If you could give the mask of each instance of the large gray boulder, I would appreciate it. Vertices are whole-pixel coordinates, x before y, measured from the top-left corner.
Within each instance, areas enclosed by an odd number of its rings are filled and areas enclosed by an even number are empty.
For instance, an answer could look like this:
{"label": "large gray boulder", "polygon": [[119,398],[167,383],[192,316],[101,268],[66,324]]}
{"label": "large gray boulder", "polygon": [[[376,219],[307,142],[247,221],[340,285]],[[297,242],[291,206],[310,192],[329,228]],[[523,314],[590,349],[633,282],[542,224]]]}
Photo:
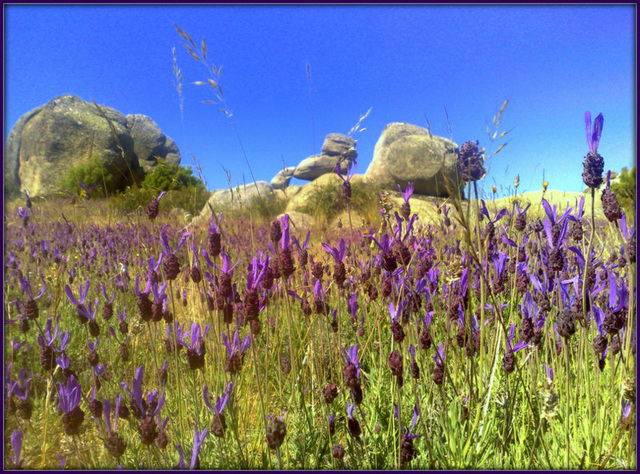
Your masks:
{"label": "large gray boulder", "polygon": [[355,150],[356,142],[351,137],[341,134],[333,133],[327,135],[323,144],[321,154],[308,157],[300,162],[294,170],[293,177],[303,180],[312,181],[327,173],[333,173],[338,162],[340,162],[341,173],[346,173],[351,162],[357,158],[357,151]]}
{"label": "large gray boulder", "polygon": [[325,174],[333,173],[338,162],[341,162],[340,168],[342,173],[346,174],[350,161],[348,160],[341,160],[340,156],[330,156],[322,154],[320,155],[313,155],[301,161],[295,169],[293,176],[298,179],[312,181]]}
{"label": "large gray boulder", "polygon": [[355,149],[356,145],[356,141],[350,137],[342,134],[334,133],[327,135],[322,147],[322,154],[329,156],[341,156],[343,159],[351,161],[357,157],[357,153]]}
{"label": "large gray boulder", "polygon": [[150,118],[144,115],[138,114],[126,115],[127,126],[133,140],[133,148],[139,163],[145,173],[151,173],[158,162],[159,158],[170,164],[180,164],[181,156],[178,148],[174,141],[165,135],[154,121]]}
{"label": "large gray boulder", "polygon": [[5,191],[9,193],[20,192],[20,183],[19,166],[20,162],[19,157],[20,148],[22,140],[22,132],[26,123],[27,123],[45,107],[41,106],[23,115],[14,126],[9,134],[7,142],[5,146],[4,161],[4,169]]}
{"label": "large gray boulder", "polygon": [[[96,157],[104,164],[109,175],[107,190],[111,192],[123,188],[134,180],[140,180],[146,172],[151,171],[159,156],[171,163],[180,163],[180,154],[174,142],[163,134],[151,119],[142,115],[131,115],[127,117],[112,108],[100,106],[107,120],[93,104],[72,95],[65,95],[53,99],[49,102],[23,115],[10,132],[5,148],[4,166],[5,190],[11,192],[27,189],[31,196],[51,194],[60,190],[61,180],[72,167]],[[108,122],[114,126],[116,139]]]}
{"label": "large gray boulder", "polygon": [[226,189],[214,190],[211,194],[207,203],[202,210],[200,214],[194,221],[196,223],[207,221],[211,216],[211,208],[217,213],[221,211],[240,211],[247,207],[249,207],[259,204],[259,200],[264,200],[264,203],[268,205],[273,204],[277,201],[285,201],[286,197],[283,191],[275,189],[265,181],[259,181],[236,186],[230,189]]}
{"label": "large gray boulder", "polygon": [[294,175],[295,167],[287,167],[278,172],[272,179],[270,185],[275,189],[284,189],[288,187],[290,181]]}
{"label": "large gray boulder", "polygon": [[409,182],[414,182],[414,192],[417,194],[446,197],[460,189],[461,182],[458,177],[457,168],[457,146],[453,141],[433,135],[426,129],[406,123],[391,123],[386,126],[375,146],[373,159],[364,176],[371,183],[386,189],[397,191],[398,183],[404,190]]}
{"label": "large gray boulder", "polygon": [[102,107],[103,111],[113,125],[123,152],[119,148],[108,123],[93,104],[88,103],[75,96],[66,95],[54,99],[45,105],[25,114],[18,122],[12,131],[6,145],[8,167],[5,167],[5,177],[17,177],[18,187],[28,189],[31,195],[49,194],[59,190],[61,179],[72,166],[88,160],[93,156],[98,156],[112,177],[109,191],[121,188],[132,180],[134,176],[139,176],[139,165],[133,150],[133,141],[126,125],[126,118],[114,109]]}

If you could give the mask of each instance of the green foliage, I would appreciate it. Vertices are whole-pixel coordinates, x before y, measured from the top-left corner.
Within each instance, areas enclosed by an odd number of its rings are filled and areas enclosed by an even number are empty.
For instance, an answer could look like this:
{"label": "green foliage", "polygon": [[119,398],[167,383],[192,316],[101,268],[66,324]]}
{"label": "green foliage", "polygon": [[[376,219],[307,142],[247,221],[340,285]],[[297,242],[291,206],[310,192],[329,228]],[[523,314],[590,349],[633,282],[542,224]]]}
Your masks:
{"label": "green foliage", "polygon": [[[160,212],[166,211],[176,208],[182,209],[194,215],[198,215],[204,207],[211,193],[205,189],[203,183],[199,183],[195,186],[184,187],[180,189],[168,191],[162,198],[160,202]],[[157,197],[160,193],[153,189],[135,187],[135,188],[128,187],[125,191],[114,196],[110,200],[110,205],[117,209],[121,209],[130,212],[140,209],[145,210],[150,202]]]}
{"label": "green foliage", "polygon": [[167,209],[180,208],[194,215],[199,214],[211,194],[201,180],[193,175],[191,166],[185,167],[175,164],[167,164],[164,160],[160,160],[153,171],[145,176],[140,187],[129,188],[112,199],[112,205],[117,208],[121,208],[127,211],[132,211],[139,208],[146,209],[147,205],[163,191],[167,192],[161,200],[160,210]]}
{"label": "green foliage", "polygon": [[[347,210],[347,201],[342,194],[341,184],[330,183],[329,184],[313,189],[310,194],[307,201],[300,211],[311,215],[316,219],[330,221]],[[362,217],[369,221],[373,221],[379,216],[378,205],[378,200],[376,193],[381,189],[366,183],[357,181],[351,183],[351,197],[350,201],[351,209]]]}
{"label": "green foliage", "polygon": [[86,162],[80,163],[71,167],[63,176],[60,183],[60,191],[66,189],[75,194],[82,194],[83,190],[79,183],[82,182],[89,188],[95,185],[99,186],[91,193],[92,197],[105,197],[106,189],[108,189],[113,179],[113,177],[99,157],[95,154]]}
{"label": "green foliage", "polygon": [[636,187],[636,168],[635,166],[629,171],[625,166],[622,170],[619,176],[619,181],[611,184],[611,188],[618,198],[620,205],[628,211],[632,211],[635,207]]}
{"label": "green foliage", "polygon": [[330,183],[326,185],[315,187],[309,194],[307,201],[300,209],[301,212],[311,215],[316,219],[326,220],[329,221],[347,208],[347,202],[341,194],[340,187],[336,184]]}
{"label": "green foliage", "polygon": [[185,167],[175,164],[169,164],[165,161],[160,159],[152,172],[146,175],[142,183],[142,188],[151,189],[158,191],[170,191],[179,190],[188,187],[198,186],[200,183],[204,189],[203,183],[197,177],[193,176],[191,166]]}
{"label": "green foliage", "polygon": [[234,219],[249,216],[255,219],[257,224],[270,222],[286,210],[287,201],[276,196],[261,197],[255,196],[246,201],[239,204],[236,202],[220,206],[214,209],[215,213],[221,212],[230,219]]}

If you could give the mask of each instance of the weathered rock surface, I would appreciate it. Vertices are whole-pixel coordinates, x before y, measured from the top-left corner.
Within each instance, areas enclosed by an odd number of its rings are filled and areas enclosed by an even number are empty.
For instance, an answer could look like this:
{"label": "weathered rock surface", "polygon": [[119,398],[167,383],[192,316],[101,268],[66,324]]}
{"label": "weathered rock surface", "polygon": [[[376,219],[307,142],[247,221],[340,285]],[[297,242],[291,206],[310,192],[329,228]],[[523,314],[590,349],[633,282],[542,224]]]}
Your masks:
{"label": "weathered rock surface", "polygon": [[[317,193],[330,185],[336,188],[336,192],[341,193],[340,189],[342,185],[342,180],[334,173],[330,174],[326,174],[317,179],[312,182],[300,187],[300,190],[295,194],[289,197],[286,208],[286,212],[309,210],[310,204],[310,199],[323,197]],[[366,181],[363,175],[354,175],[351,180],[352,185],[358,183]]]}
{"label": "weathered rock surface", "polygon": [[457,175],[457,145],[450,140],[432,135],[427,129],[404,123],[391,123],[385,127],[374,149],[374,157],[365,174],[368,181],[383,188],[396,191],[398,183],[404,189],[410,181],[414,183],[414,192],[418,194],[445,197],[450,195],[449,191],[459,188],[461,184]]}
{"label": "weathered rock surface", "polygon": [[348,136],[336,133],[326,135],[322,148],[322,154],[329,156],[340,156],[344,159],[351,161],[357,157],[357,153],[355,149],[356,144],[355,140]]}
{"label": "weathered rock surface", "polygon": [[[290,212],[286,212],[289,216],[291,224],[294,229],[299,232],[309,229],[313,223],[313,218],[308,214],[296,211],[292,211]],[[279,219],[286,213],[283,213],[276,217]]]}
{"label": "weathered rock surface", "polygon": [[179,164],[181,160],[181,156],[178,148],[174,141],[165,135],[154,121],[147,116],[139,114],[126,115],[126,124],[133,140],[133,150],[139,162],[145,173],[150,173],[157,164],[159,158],[164,160],[169,164]]}
{"label": "weathered rock surface", "polygon": [[86,102],[74,96],[66,95],[54,99],[45,105],[28,113],[21,118],[8,140],[6,147],[10,169],[17,175],[20,187],[28,189],[31,195],[51,194],[59,189],[60,180],[73,165],[86,161],[94,155],[99,157],[113,177],[111,184],[112,190],[120,188],[131,180],[131,175],[139,172],[139,166],[133,150],[133,141],[127,128],[125,117],[114,109],[101,107],[105,114],[113,124],[117,136],[124,150],[123,157],[114,138],[108,123],[100,114],[94,105]]}
{"label": "weathered rock surface", "polygon": [[313,155],[301,161],[294,169],[293,177],[303,180],[312,181],[325,174],[333,173],[338,162],[342,163],[340,167],[342,173],[346,173],[350,164],[357,156],[357,152],[355,149],[356,141],[345,135],[334,133],[327,135],[322,147],[322,153],[318,155]]}
{"label": "weathered rock surface", "polygon": [[27,189],[32,196],[51,194],[59,190],[61,180],[70,168],[97,156],[106,167],[112,178],[107,191],[121,189],[151,170],[156,156],[166,158],[169,163],[179,163],[180,157],[176,144],[163,134],[152,120],[145,116],[137,115],[126,117],[112,108],[101,106],[102,110],[115,128],[116,140],[108,122],[93,104],[72,95],[65,95],[53,99],[49,102],[23,115],[12,129],[5,146],[5,157],[4,176],[11,190]]}
{"label": "weathered rock surface", "polygon": [[214,190],[211,195],[200,214],[194,221],[196,223],[207,221],[211,216],[211,206],[215,212],[234,209],[240,209],[245,206],[249,206],[255,203],[259,199],[263,199],[272,204],[276,200],[285,201],[285,193],[281,190],[274,189],[270,184],[265,181],[258,181],[241,185],[230,189],[218,190]]}
{"label": "weathered rock surface", "polygon": [[[318,155],[313,155],[301,161],[296,168],[293,176],[298,179],[312,181],[325,174],[333,173],[336,165],[340,160],[340,156]],[[347,171],[350,162],[348,159],[341,162],[340,170],[344,175]]]}
{"label": "weathered rock surface", "polygon": [[278,172],[271,180],[271,186],[275,189],[284,189],[288,187],[289,183],[293,176],[295,171],[295,167],[287,167]]}

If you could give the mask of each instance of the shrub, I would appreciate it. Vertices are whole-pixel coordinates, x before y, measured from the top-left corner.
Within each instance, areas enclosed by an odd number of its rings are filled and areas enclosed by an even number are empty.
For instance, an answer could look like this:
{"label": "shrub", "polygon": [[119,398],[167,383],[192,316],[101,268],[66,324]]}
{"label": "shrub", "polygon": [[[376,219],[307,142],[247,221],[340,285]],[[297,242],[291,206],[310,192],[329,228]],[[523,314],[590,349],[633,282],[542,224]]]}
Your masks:
{"label": "shrub", "polygon": [[192,166],[185,167],[175,164],[168,164],[165,160],[159,159],[157,164],[151,173],[146,175],[142,183],[142,188],[153,189],[157,191],[168,191],[179,190],[188,187],[196,186],[201,183],[204,189],[204,184],[196,177],[192,175]]}
{"label": "shrub", "polygon": [[113,177],[104,164],[96,154],[86,162],[79,163],[71,167],[63,176],[60,184],[61,192],[66,189],[73,193],[80,194],[84,192],[78,182],[82,182],[89,188],[96,185],[99,186],[91,193],[93,197],[105,197],[108,189],[112,182]]}
{"label": "shrub", "polygon": [[[310,194],[306,203],[299,211],[309,214],[318,220],[329,222],[343,212],[347,210],[347,202],[343,196],[340,184],[332,183],[315,188]],[[372,222],[379,218],[378,201],[376,194],[380,189],[367,183],[359,181],[352,181],[351,185],[351,207],[352,211],[358,214],[367,221]]]}
{"label": "shrub", "polygon": [[300,208],[301,212],[311,215],[316,219],[329,221],[335,217],[343,211],[347,209],[346,201],[342,195],[339,185],[332,183],[326,185],[316,187],[310,192],[306,204]]}
{"label": "shrub", "polygon": [[[186,187],[180,189],[168,191],[161,200],[160,209],[168,211],[174,208],[182,209],[194,215],[198,215],[204,207],[211,193],[205,189],[203,183],[198,183],[198,185]],[[149,203],[160,194],[154,189],[139,187],[128,187],[125,191],[116,195],[111,198],[110,203],[115,209],[121,209],[130,212],[140,208],[143,212]]]}
{"label": "shrub", "polygon": [[620,205],[628,211],[633,211],[635,206],[636,186],[636,168],[635,166],[629,171],[625,166],[622,170],[619,176],[619,181],[611,184],[611,188],[618,198]]}

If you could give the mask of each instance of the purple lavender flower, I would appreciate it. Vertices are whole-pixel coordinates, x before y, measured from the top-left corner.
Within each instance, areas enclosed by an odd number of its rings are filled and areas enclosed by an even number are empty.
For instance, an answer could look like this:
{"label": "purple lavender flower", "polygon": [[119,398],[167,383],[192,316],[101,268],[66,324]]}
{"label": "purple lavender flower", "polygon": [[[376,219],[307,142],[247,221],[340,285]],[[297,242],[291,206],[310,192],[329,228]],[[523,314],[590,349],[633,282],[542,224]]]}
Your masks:
{"label": "purple lavender flower", "polygon": [[621,422],[623,426],[627,424],[627,422],[630,418],[630,415],[632,406],[631,402],[627,401],[623,400],[621,400]]}
{"label": "purple lavender flower", "polygon": [[308,245],[310,237],[310,231],[308,231],[306,237],[304,241],[301,245],[297,238],[293,236],[291,237],[294,244],[298,250],[299,262],[302,267],[306,266],[308,262]]}
{"label": "purple lavender flower", "polygon": [[616,195],[610,188],[610,179],[611,171],[608,171],[606,179],[606,188],[602,192],[601,198],[603,210],[605,216],[609,222],[615,222],[622,217],[622,211]]}
{"label": "purple lavender flower", "polygon": [[358,292],[353,292],[347,302],[347,306],[353,320],[355,321],[358,308],[357,297],[358,299]]}
{"label": "purple lavender flower", "polygon": [[445,354],[444,347],[442,343],[440,343],[437,351],[433,358],[435,362],[435,366],[434,373],[432,378],[437,385],[441,385],[444,380],[444,372]]}
{"label": "purple lavender flower", "polygon": [[66,465],[67,459],[62,456],[59,452],[56,452],[56,455],[59,461],[61,470],[64,470]]}
{"label": "purple lavender flower", "polygon": [[315,282],[313,290],[314,292],[314,312],[317,314],[328,314],[329,310],[329,306],[326,304],[325,297],[325,290],[322,285],[319,279]]}
{"label": "purple lavender flower", "polygon": [[109,320],[113,314],[113,304],[115,300],[116,294],[116,290],[113,291],[113,295],[110,299],[107,294],[104,282],[101,286],[101,290],[104,298],[106,299],[104,307],[103,305],[102,315],[105,320]]}
{"label": "purple lavender flower", "polygon": [[22,446],[23,438],[23,430],[17,430],[19,431],[14,430],[11,435],[10,439],[13,452],[13,456],[10,457],[10,460],[14,468],[18,469],[21,468],[22,461],[20,458]]}
{"label": "purple lavender flower", "polygon": [[401,209],[401,214],[405,220],[409,220],[411,212],[409,201],[414,191],[414,182],[409,182],[404,192],[403,193],[402,189],[399,183],[397,186],[399,191],[402,195],[404,202]]}
{"label": "purple lavender flower", "polygon": [[227,351],[227,358],[225,364],[225,371],[229,372],[232,375],[236,374],[241,368],[244,355],[251,342],[251,334],[247,335],[244,340],[240,343],[237,329],[236,329],[233,336],[232,344],[230,344],[226,335],[223,331],[222,335],[222,339]]}
{"label": "purple lavender flower", "polygon": [[133,391],[130,390],[126,382],[121,382],[121,386],[129,393],[134,403],[138,409],[142,417],[146,411],[144,400],[143,401],[142,383],[144,375],[144,367],[140,366],[136,371],[133,383]]}
{"label": "purple lavender flower", "polygon": [[413,439],[419,438],[423,435],[413,434],[419,413],[417,404],[414,406],[412,424],[411,428],[407,431],[402,425],[399,415],[399,411],[398,406],[394,404],[394,415],[399,422],[403,433],[400,450],[400,462],[402,466],[404,466],[417,457],[419,453],[415,449],[413,445]]}
{"label": "purple lavender flower", "polygon": [[186,239],[192,233],[184,232],[178,244],[174,250],[171,249],[167,233],[168,226],[164,226],[161,235],[165,258],[164,265],[164,269],[167,280],[174,280],[180,274],[180,265],[175,254],[184,243]]}
{"label": "purple lavender flower", "polygon": [[46,340],[42,334],[38,334],[37,340],[41,350],[40,353],[40,362],[42,367],[45,371],[49,371],[55,369],[55,358],[53,345],[57,337],[59,329],[58,323],[60,318],[60,313],[56,319],[56,324],[53,336],[51,333],[52,322],[51,318],[48,318],[45,328],[45,332]]}
{"label": "purple lavender flower", "polygon": [[201,333],[200,324],[193,322],[191,326],[191,338],[189,346],[180,341],[187,348],[186,355],[190,370],[200,369],[204,367],[206,349],[204,343],[204,339],[210,328],[209,323]]}
{"label": "purple lavender flower", "polygon": [[[210,254],[215,258],[220,254],[221,250],[221,236],[219,232],[219,228],[216,224],[216,217],[214,213],[212,215],[207,235],[207,248]],[[219,224],[222,216],[222,212],[220,212],[217,219]]]}
{"label": "purple lavender flower", "polygon": [[27,227],[30,216],[29,210],[22,207],[19,207],[17,213],[19,218],[20,217],[23,221],[23,227]]}
{"label": "purple lavender flower", "polygon": [[59,406],[63,414],[62,422],[66,433],[70,435],[75,435],[79,433],[80,426],[84,420],[84,413],[79,407],[82,391],[80,386],[77,382],[75,376],[71,375],[66,386],[59,382]]}
{"label": "purple lavender flower", "polygon": [[162,320],[164,314],[163,307],[163,302],[167,299],[167,295],[164,293],[168,282],[165,282],[159,286],[156,282],[151,285],[151,291],[154,297],[154,300],[152,304],[152,315],[151,319],[156,322],[158,322]]}
{"label": "purple lavender flower", "polygon": [[343,354],[346,362],[345,366],[343,370],[343,374],[345,378],[345,383],[349,388],[354,387],[359,384],[360,368],[358,354],[358,345],[356,344],[347,350],[343,350]]}
{"label": "purple lavender flower", "polygon": [[416,360],[415,351],[415,347],[411,343],[409,347],[409,351],[412,361],[412,362],[410,366],[410,371],[411,375],[415,380],[419,379],[420,374],[419,367]]}
{"label": "purple lavender flower", "polygon": [[79,320],[84,325],[89,319],[85,316],[86,310],[84,305],[89,287],[89,279],[87,276],[84,287],[80,287],[79,297],[80,298],[76,299],[69,285],[65,285],[65,290],[68,297],[71,303],[75,305]]}
{"label": "purple lavender flower", "polygon": [[348,428],[350,433],[354,438],[358,438],[361,434],[361,428],[359,423],[354,417],[356,405],[354,403],[353,405],[346,401],[346,408],[348,416]]}
{"label": "purple lavender flower", "polygon": [[[194,427],[194,437],[193,448],[189,467],[188,470],[200,469],[200,463],[198,457],[200,449],[204,441],[204,439],[208,433],[208,429],[205,428],[200,434],[197,429],[197,424]],[[180,444],[176,444],[176,449],[178,450],[180,458],[178,465],[174,468],[181,469],[187,469],[187,468],[184,462],[184,455],[182,447]]]}
{"label": "purple lavender flower", "polygon": [[460,146],[458,157],[458,169],[461,179],[466,182],[476,181],[483,178],[486,173],[486,170],[483,165],[484,163],[484,151],[478,148],[478,141],[475,142],[467,141]]}
{"label": "purple lavender flower", "polygon": [[378,246],[382,253],[382,266],[384,270],[390,273],[396,270],[397,266],[397,261],[395,256],[392,250],[392,246],[395,241],[386,234],[384,234],[379,241],[372,236],[368,237]]}
{"label": "purple lavender flower", "polygon": [[62,352],[60,356],[55,359],[56,362],[60,367],[64,376],[68,379],[72,376],[75,376],[75,372],[70,368],[70,360],[68,356],[63,352]]}
{"label": "purple lavender flower", "polygon": [[392,301],[388,307],[390,315],[390,327],[394,341],[401,344],[405,337],[405,334],[402,326],[400,322],[400,318],[404,311],[406,306],[406,299],[399,302],[397,309]]}
{"label": "purple lavender flower", "polygon": [[25,314],[28,320],[34,320],[38,318],[39,314],[38,306],[35,300],[39,299],[44,293],[46,289],[44,279],[41,275],[41,281],[42,281],[40,293],[34,297],[32,292],[30,280],[28,276],[25,278],[20,275],[20,283],[23,290],[28,297],[25,303]]}
{"label": "purple lavender flower", "polygon": [[353,161],[348,163],[348,165],[346,177],[343,177],[341,171],[341,162],[337,162],[334,171],[343,182],[342,187],[342,196],[347,200],[351,198],[351,181],[353,177],[357,163],[355,159]]}
{"label": "purple lavender flower", "polygon": [[150,220],[154,220],[158,215],[159,211],[159,205],[160,199],[167,193],[163,190],[159,195],[148,204],[146,212]]}
{"label": "purple lavender flower", "polygon": [[601,112],[594,121],[593,130],[591,127],[591,114],[588,110],[585,114],[585,121],[587,140],[589,150],[588,154],[584,158],[582,175],[584,183],[593,190],[601,185],[603,181],[602,176],[604,165],[604,159],[597,152],[597,150],[601,136],[603,127],[603,116]]}
{"label": "purple lavender flower", "polygon": [[337,248],[333,247],[326,243],[322,243],[323,248],[332,256],[334,260],[334,264],[333,277],[335,282],[341,287],[346,278],[346,269],[343,261],[346,254],[346,244],[343,238],[339,242],[339,243]]}
{"label": "purple lavender flower", "polygon": [[112,408],[110,403],[107,399],[103,399],[103,416],[107,429],[107,435],[104,441],[105,447],[109,453],[117,459],[121,457],[126,448],[126,444],[120,436],[116,433],[121,405],[121,396],[119,393],[115,399],[116,403],[114,417],[113,429],[110,421]]}
{"label": "purple lavender flower", "polygon": [[212,424],[212,431],[216,437],[224,437],[224,433],[226,429],[226,419],[223,411],[233,387],[232,382],[229,382],[222,396],[223,397],[217,397],[215,406],[212,406],[210,402],[208,388],[206,384],[204,386],[203,393],[205,404],[214,414],[214,418]]}
{"label": "purple lavender flower", "polygon": [[9,388],[8,393],[13,395],[18,399],[17,408],[22,419],[28,420],[32,417],[32,404],[28,397],[32,376],[27,377],[25,369],[21,369],[19,373],[19,381],[8,382]]}

